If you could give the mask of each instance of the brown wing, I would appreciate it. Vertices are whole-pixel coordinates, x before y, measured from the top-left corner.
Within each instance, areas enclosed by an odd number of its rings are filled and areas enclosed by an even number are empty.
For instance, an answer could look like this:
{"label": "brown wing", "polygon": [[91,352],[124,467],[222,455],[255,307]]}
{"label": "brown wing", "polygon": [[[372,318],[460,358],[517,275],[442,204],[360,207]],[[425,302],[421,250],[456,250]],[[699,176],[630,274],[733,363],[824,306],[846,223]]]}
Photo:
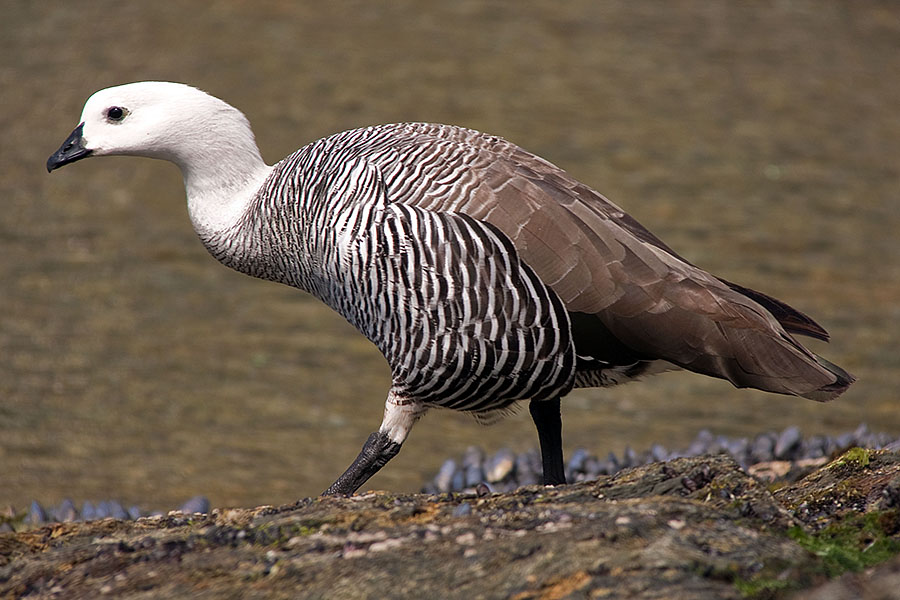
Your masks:
{"label": "brown wing", "polygon": [[437,211],[461,212],[493,224],[510,238],[522,258],[561,299],[570,312],[594,316],[612,336],[637,355],[671,362],[687,369],[729,380],[737,386],[824,399],[835,397],[853,381],[851,376],[805,349],[788,334],[776,315],[792,330],[818,337],[828,336],[814,321],[778,300],[719,279],[685,261],[613,203],[548,162],[501,139],[458,128],[414,124],[408,143],[417,148],[419,181],[432,181],[391,199]]}

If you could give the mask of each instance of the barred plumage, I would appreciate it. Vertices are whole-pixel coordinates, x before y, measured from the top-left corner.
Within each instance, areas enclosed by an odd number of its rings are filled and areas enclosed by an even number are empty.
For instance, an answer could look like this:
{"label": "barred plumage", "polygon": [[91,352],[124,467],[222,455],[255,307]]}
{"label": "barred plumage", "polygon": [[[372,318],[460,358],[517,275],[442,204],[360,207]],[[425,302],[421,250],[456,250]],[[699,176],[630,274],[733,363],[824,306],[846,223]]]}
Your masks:
{"label": "barred plumage", "polygon": [[48,162],[48,170],[93,154],[141,154],[173,160],[184,173],[191,219],[204,244],[218,260],[239,271],[307,290],[341,314],[381,350],[391,367],[393,379],[381,428],[369,438],[357,460],[325,493],[352,493],[397,452],[414,423],[429,406],[469,411],[485,419],[526,398],[539,433],[546,484],[563,482],[559,399],[576,386],[612,386],[648,374],[681,367],[728,380],[735,385],[823,400],[834,398],[850,386],[854,377],[799,344],[791,333],[827,339],[827,333],[809,317],[771,297],[715,277],[684,260],[613,203],[548,162],[500,138],[464,128],[420,123],[386,125],[343,132],[315,141],[270,168],[263,163],[245,117],[224,102],[181,84],[143,82],[100,91],[87,101],[82,124]]}
{"label": "barred plumage", "polygon": [[[258,196],[257,208],[227,234],[203,240],[214,256],[227,265],[254,276],[278,281],[309,291],[345,317],[380,349],[392,367],[395,396],[428,405],[480,412],[501,410],[520,399],[542,399],[564,395],[573,387],[575,359],[568,315],[560,300],[519,257],[508,238],[494,227],[461,213],[437,212],[389,200],[395,196],[375,159],[385,159],[390,140],[375,129],[348,132],[309,146],[278,164]],[[259,256],[280,256],[280,260],[259,262]],[[426,157],[414,156],[420,168]],[[266,240],[265,248],[257,248],[258,240]]]}

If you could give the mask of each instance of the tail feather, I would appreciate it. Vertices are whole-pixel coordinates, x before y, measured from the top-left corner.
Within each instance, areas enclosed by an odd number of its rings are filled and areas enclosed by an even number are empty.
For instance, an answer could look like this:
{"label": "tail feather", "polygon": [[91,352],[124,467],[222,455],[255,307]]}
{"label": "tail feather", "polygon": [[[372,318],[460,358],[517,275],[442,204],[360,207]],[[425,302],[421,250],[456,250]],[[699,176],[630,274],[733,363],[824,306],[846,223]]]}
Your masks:
{"label": "tail feather", "polygon": [[[750,298],[764,307],[788,333],[802,335],[829,342],[829,335],[827,331],[810,317],[802,312],[779,300],[761,292],[741,286],[720,278],[722,282],[729,286],[732,290]],[[801,397],[823,402],[832,400],[843,394],[856,379],[853,375],[826,359],[810,351],[790,337],[791,344],[802,350],[805,355],[819,367],[835,377],[834,381],[812,391],[800,393]]]}
{"label": "tail feather", "polygon": [[837,365],[818,355],[814,355],[817,363],[831,373],[836,376],[836,381],[811,392],[803,394],[802,396],[809,399],[821,402],[826,402],[836,398],[846,391],[851,384],[857,380],[854,376]]}
{"label": "tail feather", "polygon": [[818,339],[828,342],[830,336],[826,330],[809,316],[778,299],[758,291],[734,283],[718,277],[721,282],[726,284],[733,290],[750,298],[765,307],[788,332]]}

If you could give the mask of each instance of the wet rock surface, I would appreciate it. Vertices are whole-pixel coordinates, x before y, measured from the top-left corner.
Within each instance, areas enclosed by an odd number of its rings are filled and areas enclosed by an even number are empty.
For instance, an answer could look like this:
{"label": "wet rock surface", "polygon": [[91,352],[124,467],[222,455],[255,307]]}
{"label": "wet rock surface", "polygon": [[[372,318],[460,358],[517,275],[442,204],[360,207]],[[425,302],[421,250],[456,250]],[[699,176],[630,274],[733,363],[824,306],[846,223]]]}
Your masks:
{"label": "wet rock surface", "polygon": [[808,598],[849,598],[848,589],[863,590],[862,598],[872,598],[897,578],[900,518],[897,507],[900,455],[890,452],[853,449],[796,482],[773,486],[750,475],[728,455],[682,458],[631,468],[592,481],[551,488],[530,485],[508,493],[364,494],[348,498],[312,498],[290,506],[213,510],[208,515],[175,513],[133,521],[109,518],[85,523],[59,523],[0,536],[0,597],[48,598],[365,597],[519,598],[616,597],[667,598],[707,598],[784,597],[801,592]]}

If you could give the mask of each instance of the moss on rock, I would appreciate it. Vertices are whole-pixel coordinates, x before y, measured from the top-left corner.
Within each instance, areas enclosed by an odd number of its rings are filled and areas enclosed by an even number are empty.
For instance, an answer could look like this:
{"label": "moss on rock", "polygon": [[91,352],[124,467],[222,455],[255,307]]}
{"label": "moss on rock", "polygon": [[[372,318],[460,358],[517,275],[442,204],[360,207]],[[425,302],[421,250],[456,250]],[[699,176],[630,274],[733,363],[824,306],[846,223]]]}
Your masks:
{"label": "moss on rock", "polygon": [[349,498],[311,498],[289,506],[218,510],[207,516],[172,515],[135,521],[112,520],[51,525],[25,532],[0,534],[0,596],[93,598],[105,593],[119,598],[234,597],[251,594],[262,597],[333,597],[556,598],[606,595],[665,598],[770,598],[811,588],[837,576],[861,576],[859,570],[891,560],[900,550],[900,510],[893,505],[900,478],[900,456],[874,451],[864,460],[846,456],[773,493],[725,456],[683,458],[629,470],[596,481],[551,488],[531,486],[506,494],[397,495],[373,492]]}

